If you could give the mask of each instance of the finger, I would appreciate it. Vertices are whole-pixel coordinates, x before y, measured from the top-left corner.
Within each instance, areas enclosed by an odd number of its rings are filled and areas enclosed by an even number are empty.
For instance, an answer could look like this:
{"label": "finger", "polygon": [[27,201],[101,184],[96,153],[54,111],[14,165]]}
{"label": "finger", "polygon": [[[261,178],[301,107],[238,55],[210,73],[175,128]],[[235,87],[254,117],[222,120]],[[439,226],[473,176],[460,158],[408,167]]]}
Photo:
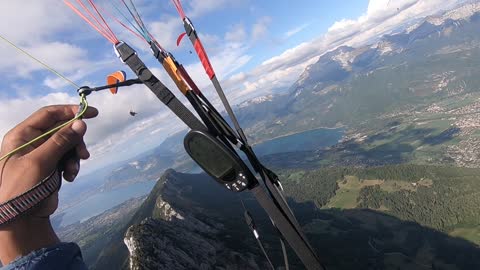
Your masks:
{"label": "finger", "polygon": [[63,178],[68,181],[71,182],[73,181],[78,174],[80,169],[80,160],[77,158],[69,158],[71,159],[66,160],[64,166]]}
{"label": "finger", "polygon": [[76,146],[82,142],[82,139],[87,129],[86,123],[81,120],[76,120],[71,124],[63,128],[57,132],[52,135],[47,141],[29,154],[33,159],[37,161],[48,170],[53,170],[58,163],[61,159],[70,149],[74,149]]}
{"label": "finger", "polygon": [[[42,108],[8,132],[5,136],[2,143],[2,151],[9,151],[37,137],[46,131],[52,129],[60,124],[73,118],[78,110],[79,105],[56,105]],[[89,107],[85,113],[83,118],[92,118],[98,115],[98,110],[93,107]],[[33,146],[38,147],[38,144]]]}
{"label": "finger", "polygon": [[[10,131],[4,138],[2,144],[2,152],[9,152],[14,149],[23,144],[41,135],[43,132],[39,130],[30,127],[21,130],[20,129],[16,132]],[[34,143],[29,147],[25,148],[22,152],[17,152],[18,156],[23,154],[31,151],[46,141],[46,138],[42,138]]]}
{"label": "finger", "polygon": [[[15,129],[19,129],[22,130],[28,127],[43,131],[48,130],[55,126],[59,122],[63,122],[67,121],[71,119],[75,116],[78,111],[79,107],[78,105],[54,105],[50,106],[44,107],[33,114],[17,126]],[[93,107],[89,107],[83,116],[84,119],[92,118],[98,115],[98,110]]]}
{"label": "finger", "polygon": [[90,154],[86,146],[85,142],[82,141],[79,145],[76,146],[76,153],[79,158],[85,160],[89,158],[90,156]]}

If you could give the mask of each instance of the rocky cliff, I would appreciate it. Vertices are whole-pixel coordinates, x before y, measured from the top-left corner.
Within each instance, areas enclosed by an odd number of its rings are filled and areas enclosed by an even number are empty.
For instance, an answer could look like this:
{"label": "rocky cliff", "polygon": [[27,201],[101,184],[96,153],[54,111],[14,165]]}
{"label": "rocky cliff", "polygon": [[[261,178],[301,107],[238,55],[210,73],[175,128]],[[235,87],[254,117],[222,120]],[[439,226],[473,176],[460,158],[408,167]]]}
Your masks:
{"label": "rocky cliff", "polygon": [[[146,269],[220,269],[230,270],[243,269],[265,269],[265,265],[259,264],[263,261],[250,252],[240,252],[227,246],[225,240],[224,225],[214,216],[204,215],[210,210],[196,201],[197,193],[192,197],[192,191],[197,190],[201,193],[204,186],[216,189],[213,181],[202,175],[185,175],[172,171],[168,171],[161,191],[155,202],[151,217],[147,217],[138,224],[129,227],[123,240],[129,251],[129,265],[131,270]],[[239,215],[239,222],[243,225],[243,221]],[[181,208],[188,205],[192,207]]]}

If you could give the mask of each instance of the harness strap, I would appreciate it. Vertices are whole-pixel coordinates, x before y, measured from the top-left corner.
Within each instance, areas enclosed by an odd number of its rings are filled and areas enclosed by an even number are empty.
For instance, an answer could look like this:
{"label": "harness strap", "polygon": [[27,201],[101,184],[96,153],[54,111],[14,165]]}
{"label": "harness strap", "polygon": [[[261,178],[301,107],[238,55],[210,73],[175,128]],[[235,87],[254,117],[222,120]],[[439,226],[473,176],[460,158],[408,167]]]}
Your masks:
{"label": "harness strap", "polygon": [[123,42],[119,42],[115,47],[121,60],[131,68],[131,69],[138,77],[157,97],[164,104],[192,130],[206,130],[206,127],[194,116],[192,112],[187,109],[165,85],[157,79],[141,60],[136,53],[130,46]]}
{"label": "harness strap", "polygon": [[57,170],[56,170],[46,178],[27,191],[6,202],[0,204],[0,225],[6,224],[34,207],[57,191],[58,191],[61,185],[61,173]]}
{"label": "harness strap", "polygon": [[315,253],[310,248],[308,242],[305,241],[300,233],[291,224],[289,220],[275,204],[261,186],[258,185],[251,190],[256,199],[269,216],[277,228],[308,270],[318,270],[325,269],[318,259]]}

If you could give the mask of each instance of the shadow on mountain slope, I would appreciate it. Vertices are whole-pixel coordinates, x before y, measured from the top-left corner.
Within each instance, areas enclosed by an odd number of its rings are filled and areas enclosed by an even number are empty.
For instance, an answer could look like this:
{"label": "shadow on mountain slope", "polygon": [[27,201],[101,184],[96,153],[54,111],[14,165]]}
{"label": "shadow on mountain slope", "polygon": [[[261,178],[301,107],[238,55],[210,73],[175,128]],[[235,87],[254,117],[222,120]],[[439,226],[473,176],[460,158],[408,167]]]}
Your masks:
{"label": "shadow on mountain slope", "polygon": [[[167,262],[161,262],[167,258],[171,260],[186,258],[199,267],[208,263],[212,267],[220,266],[224,269],[238,269],[239,265],[257,265],[250,262],[254,258],[259,266],[265,263],[251,233],[244,222],[238,195],[228,192],[205,175],[182,174],[169,170],[162,177],[130,224],[136,224],[148,217],[153,217],[142,224],[131,227],[135,235],[149,235],[147,248],[138,247],[142,262],[147,262],[139,269],[149,269],[149,262],[154,263],[156,269],[167,269]],[[302,203],[290,202],[291,206],[319,255],[330,269],[480,269],[480,250],[478,246],[466,240],[452,237],[444,233],[379,212],[366,209],[341,210],[337,209],[318,209],[312,202]],[[242,194],[243,199],[255,218],[259,231],[268,251],[279,267],[282,263],[281,251],[278,239],[267,216],[249,194]],[[127,255],[128,251],[123,241],[126,228],[122,233],[114,237],[95,263],[95,269],[118,269],[128,267]],[[195,234],[198,243],[207,243],[212,252],[200,252],[201,248],[186,248],[186,236],[198,230],[199,225],[210,229]],[[304,269],[294,254],[290,251],[291,269]],[[236,252],[234,261],[219,256],[234,256],[218,250],[219,247]],[[171,209],[184,219],[172,218]],[[151,246],[164,247],[152,250]],[[178,257],[179,250],[183,256]],[[168,235],[161,234],[168,231]]]}

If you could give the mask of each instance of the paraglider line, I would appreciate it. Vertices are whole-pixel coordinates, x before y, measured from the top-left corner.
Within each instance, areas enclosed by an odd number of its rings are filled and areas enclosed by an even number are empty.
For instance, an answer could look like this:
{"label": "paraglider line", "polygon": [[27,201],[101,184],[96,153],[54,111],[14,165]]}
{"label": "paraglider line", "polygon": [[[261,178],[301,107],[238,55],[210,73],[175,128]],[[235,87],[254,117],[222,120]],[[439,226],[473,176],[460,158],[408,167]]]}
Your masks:
{"label": "paraglider line", "polygon": [[16,49],[35,61],[40,64],[48,70],[59,77],[64,79],[66,81],[72,85],[77,88],[79,88],[79,86],[71,80],[66,77],[60,73],[43,62],[36,58],[32,55],[9,40],[3,36],[1,35],[0,34],[0,38]]}
{"label": "paraglider line", "polygon": [[77,120],[82,118],[88,108],[88,103],[86,98],[84,94],[81,97],[81,102],[79,107],[79,111],[75,116],[75,117],[61,125],[52,129],[49,131],[39,136],[20,146],[9,152],[0,158],[0,161],[3,161],[5,159],[10,157],[16,153],[27,147],[40,140],[49,136]]}

